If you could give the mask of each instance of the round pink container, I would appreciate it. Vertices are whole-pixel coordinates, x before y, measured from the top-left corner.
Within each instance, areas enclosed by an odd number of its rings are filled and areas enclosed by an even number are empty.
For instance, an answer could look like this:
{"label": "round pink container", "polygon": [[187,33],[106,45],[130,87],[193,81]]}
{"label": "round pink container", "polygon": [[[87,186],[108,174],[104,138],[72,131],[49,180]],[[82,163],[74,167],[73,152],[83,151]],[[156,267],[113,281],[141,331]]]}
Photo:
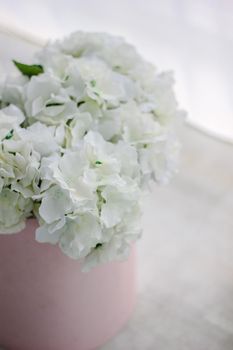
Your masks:
{"label": "round pink container", "polygon": [[81,273],[80,263],[63,255],[57,247],[47,244],[40,244],[35,241],[34,231],[37,226],[36,219],[28,220],[26,229],[20,233],[12,235],[0,235],[0,345],[8,350],[89,350],[97,348],[115,335],[128,319],[132,311],[135,300],[135,254],[133,249],[128,261],[110,263],[97,267],[87,273]]}

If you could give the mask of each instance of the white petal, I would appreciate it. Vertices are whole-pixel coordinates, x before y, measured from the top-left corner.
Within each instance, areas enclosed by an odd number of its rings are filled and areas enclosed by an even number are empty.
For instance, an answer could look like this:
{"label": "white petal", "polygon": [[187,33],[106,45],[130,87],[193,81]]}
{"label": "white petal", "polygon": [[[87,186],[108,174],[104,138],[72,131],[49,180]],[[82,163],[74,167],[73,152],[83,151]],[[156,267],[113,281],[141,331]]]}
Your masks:
{"label": "white petal", "polygon": [[71,210],[71,202],[65,191],[61,189],[57,186],[54,186],[46,192],[44,198],[43,198],[39,209],[39,213],[42,218],[46,223],[50,224],[57,220],[61,218]]}

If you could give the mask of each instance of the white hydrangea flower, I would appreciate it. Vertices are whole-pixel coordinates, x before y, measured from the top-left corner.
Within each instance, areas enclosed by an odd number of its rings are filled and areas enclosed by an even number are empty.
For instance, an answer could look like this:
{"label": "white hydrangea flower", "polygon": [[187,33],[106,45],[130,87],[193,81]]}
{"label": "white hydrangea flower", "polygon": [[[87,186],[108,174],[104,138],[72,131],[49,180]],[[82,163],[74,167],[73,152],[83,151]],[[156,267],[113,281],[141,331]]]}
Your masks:
{"label": "white hydrangea flower", "polygon": [[7,76],[1,85],[1,99],[3,106],[6,105],[6,106],[10,103],[17,106],[22,109],[23,109],[24,103],[24,87],[28,81],[27,77],[23,75],[17,75],[19,76],[12,75],[14,76]]}
{"label": "white hydrangea flower", "polygon": [[55,131],[53,127],[48,127],[40,122],[36,122],[30,126],[26,129],[22,128],[18,129],[17,132],[21,139],[28,143],[32,145],[34,150],[37,152],[42,156],[47,156],[54,153],[58,152],[60,148],[55,136],[56,129]]}
{"label": "white hydrangea flower", "polygon": [[93,248],[95,248],[98,243],[101,239],[102,235],[101,227],[98,221],[97,217],[90,213],[84,213],[77,216],[67,216],[63,225],[57,224],[55,231],[52,226],[47,224],[43,225],[37,229],[36,236],[37,241],[42,242],[48,242],[54,244],[59,243],[60,248],[65,254],[74,259],[82,258],[88,255]]}
{"label": "white hydrangea flower", "polygon": [[61,120],[66,122],[76,111],[76,106],[75,102],[70,99],[66,92],[62,87],[58,78],[48,73],[47,73],[36,76],[33,76],[30,81],[25,87],[25,107],[27,115],[30,121],[34,119],[40,121],[49,125],[59,124]]}
{"label": "white hydrangea flower", "polygon": [[86,86],[86,92],[89,97],[94,100],[101,103],[105,101],[112,105],[119,105],[119,101],[124,102],[131,98],[133,98],[135,94],[134,91],[134,85],[132,81],[126,76],[113,71],[109,68],[107,64],[100,60],[96,58],[90,57],[92,58],[81,58],[77,59],[75,63]]}
{"label": "white hydrangea flower", "polygon": [[37,53],[35,59],[39,62],[37,63],[43,62],[43,66],[44,70],[52,76],[58,77],[59,80],[63,82],[67,80],[68,76],[68,72],[69,68],[73,61],[73,57],[71,56],[65,55],[57,50],[53,43],[52,45],[47,46],[41,51]]}
{"label": "white hydrangea flower", "polygon": [[14,192],[8,188],[4,188],[0,193],[0,233],[5,233],[9,234],[19,232],[25,227],[25,219],[29,216],[33,206],[32,199],[26,199],[19,193]]}
{"label": "white hydrangea flower", "polygon": [[71,148],[75,147],[84,137],[88,131],[89,129],[90,131],[93,121],[93,119],[90,113],[84,112],[78,112],[66,127],[66,131],[65,135],[66,141],[66,147]]}
{"label": "white hydrangea flower", "polygon": [[88,184],[84,180],[83,176],[84,170],[87,164],[87,160],[83,156],[78,153],[80,152],[71,151],[73,152],[68,152],[61,158],[57,164],[54,164],[53,171],[53,178],[60,187],[65,190],[69,191],[72,201],[77,203],[85,201],[92,200],[93,198],[92,190]]}
{"label": "white hydrangea flower", "polygon": [[101,239],[102,234],[100,225],[96,217],[90,213],[82,214],[75,218],[68,218],[67,223],[63,230],[61,230],[61,238],[59,242],[60,247],[63,252],[70,257],[75,259],[82,258],[86,256],[90,253],[91,249],[95,248],[98,243]]}
{"label": "white hydrangea flower", "polygon": [[0,233],[11,233],[20,231],[24,226],[26,218],[33,214],[38,220],[39,226],[36,232],[36,240],[58,245],[63,253],[74,259],[83,259],[86,271],[99,263],[126,258],[131,246],[140,236],[141,197],[142,191],[151,180],[166,184],[177,169],[177,161],[180,147],[175,131],[184,113],[178,110],[173,88],[174,81],[171,72],[160,73],[152,64],[145,61],[134,48],[121,38],[101,33],[76,32],[63,40],[49,43],[36,57],[33,65],[25,65],[15,61],[16,66],[23,74],[6,78],[0,87]]}
{"label": "white hydrangea flower", "polygon": [[54,46],[57,50],[73,56],[74,57],[84,57],[93,56],[101,59],[105,62],[114,70],[120,70],[125,74],[140,66],[146,67],[149,66],[150,68],[149,72],[151,75],[152,66],[143,60],[137,52],[133,46],[126,43],[124,39],[120,37],[114,37],[110,35],[102,33],[87,33],[79,31],[72,34],[68,37],[61,41],[57,41]]}
{"label": "white hydrangea flower", "polygon": [[12,130],[13,130],[17,127],[24,121],[25,117],[21,110],[17,107],[14,105],[8,105],[10,106],[4,108],[0,110],[0,140],[3,140],[9,138],[11,134]]}
{"label": "white hydrangea flower", "polygon": [[99,264],[109,262],[113,260],[122,260],[127,258],[133,243],[141,237],[141,226],[140,224],[141,212],[139,203],[135,203],[130,212],[125,215],[120,223],[113,228],[108,229],[104,229],[102,241],[87,255],[84,261],[83,270],[88,271],[95,266]]}
{"label": "white hydrangea flower", "polygon": [[115,187],[111,186],[106,186],[104,190],[103,190],[101,194],[104,200],[104,204],[102,206],[101,215],[101,219],[106,228],[111,228],[123,221],[124,216],[131,212],[133,206],[139,199],[139,195],[137,187],[133,181],[128,181],[122,186]]}
{"label": "white hydrangea flower", "polygon": [[125,141],[131,144],[140,144],[142,145],[156,142],[165,136],[164,131],[160,124],[155,119],[151,113],[142,113],[135,102],[131,101],[130,103],[123,105],[119,111],[119,114],[122,121],[122,136]]}
{"label": "white hydrangea flower", "polygon": [[2,141],[0,144],[0,176],[2,181],[2,186],[8,187],[10,186],[12,190],[16,191],[20,193],[26,198],[31,197],[37,189],[37,185],[39,180],[38,175],[39,162],[40,158],[39,154],[35,151],[33,149],[31,145],[21,139],[17,139],[17,130],[15,130],[15,136],[11,139]]}
{"label": "white hydrangea flower", "polygon": [[50,188],[45,192],[41,202],[41,204],[39,208],[39,213],[44,222],[48,224],[51,224],[63,218],[63,216],[68,214],[72,209],[72,202],[69,197],[67,191],[56,185]]}
{"label": "white hydrangea flower", "polygon": [[170,180],[173,174],[177,171],[179,159],[180,148],[180,144],[177,139],[170,136],[170,138],[161,141],[156,144],[152,144],[147,146],[147,148],[143,148],[139,150],[139,154],[141,167],[141,171],[143,175],[143,181],[149,178],[153,173],[154,180],[161,184],[167,184]]}

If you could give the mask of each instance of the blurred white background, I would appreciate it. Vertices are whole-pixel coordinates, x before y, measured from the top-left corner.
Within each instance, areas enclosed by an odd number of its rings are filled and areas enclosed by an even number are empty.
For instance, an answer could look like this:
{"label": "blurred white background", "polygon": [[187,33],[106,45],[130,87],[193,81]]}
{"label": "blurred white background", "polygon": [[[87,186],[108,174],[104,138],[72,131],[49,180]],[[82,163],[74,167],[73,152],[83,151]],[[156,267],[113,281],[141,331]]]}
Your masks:
{"label": "blurred white background", "polygon": [[[18,0],[0,0],[0,24],[2,28],[7,26],[15,29],[18,34],[23,32],[41,39],[41,41],[62,36],[76,30],[103,31],[125,36],[128,40],[137,46],[142,55],[152,61],[161,69],[171,69],[175,71],[177,96],[181,107],[188,111],[190,122],[212,133],[224,138],[233,140],[233,8],[233,0],[151,0],[147,1],[139,0],[43,0],[38,1]],[[2,58],[7,49],[2,47],[0,54]]]}

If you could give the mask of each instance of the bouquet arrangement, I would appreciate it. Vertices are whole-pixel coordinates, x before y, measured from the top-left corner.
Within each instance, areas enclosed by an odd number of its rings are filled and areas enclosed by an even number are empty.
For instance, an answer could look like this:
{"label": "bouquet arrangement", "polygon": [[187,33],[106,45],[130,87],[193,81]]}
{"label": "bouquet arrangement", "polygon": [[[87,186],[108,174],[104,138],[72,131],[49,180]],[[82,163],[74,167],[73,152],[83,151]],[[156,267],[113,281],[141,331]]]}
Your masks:
{"label": "bouquet arrangement", "polygon": [[167,183],[177,168],[177,157],[180,147],[176,137],[176,125],[182,117],[183,112],[178,110],[173,90],[173,78],[171,73],[159,73],[152,64],[142,59],[135,49],[121,38],[101,33],[76,32],[63,40],[50,43],[37,54],[32,65],[28,65],[14,61],[18,74],[7,76],[0,86],[0,234],[10,234],[20,232],[24,228],[26,220],[31,217],[36,217],[39,223],[35,236],[36,241],[58,244],[63,253],[74,259],[82,259],[86,269],[103,262],[126,257],[131,245],[140,235],[141,194],[151,179],[159,183]]}

